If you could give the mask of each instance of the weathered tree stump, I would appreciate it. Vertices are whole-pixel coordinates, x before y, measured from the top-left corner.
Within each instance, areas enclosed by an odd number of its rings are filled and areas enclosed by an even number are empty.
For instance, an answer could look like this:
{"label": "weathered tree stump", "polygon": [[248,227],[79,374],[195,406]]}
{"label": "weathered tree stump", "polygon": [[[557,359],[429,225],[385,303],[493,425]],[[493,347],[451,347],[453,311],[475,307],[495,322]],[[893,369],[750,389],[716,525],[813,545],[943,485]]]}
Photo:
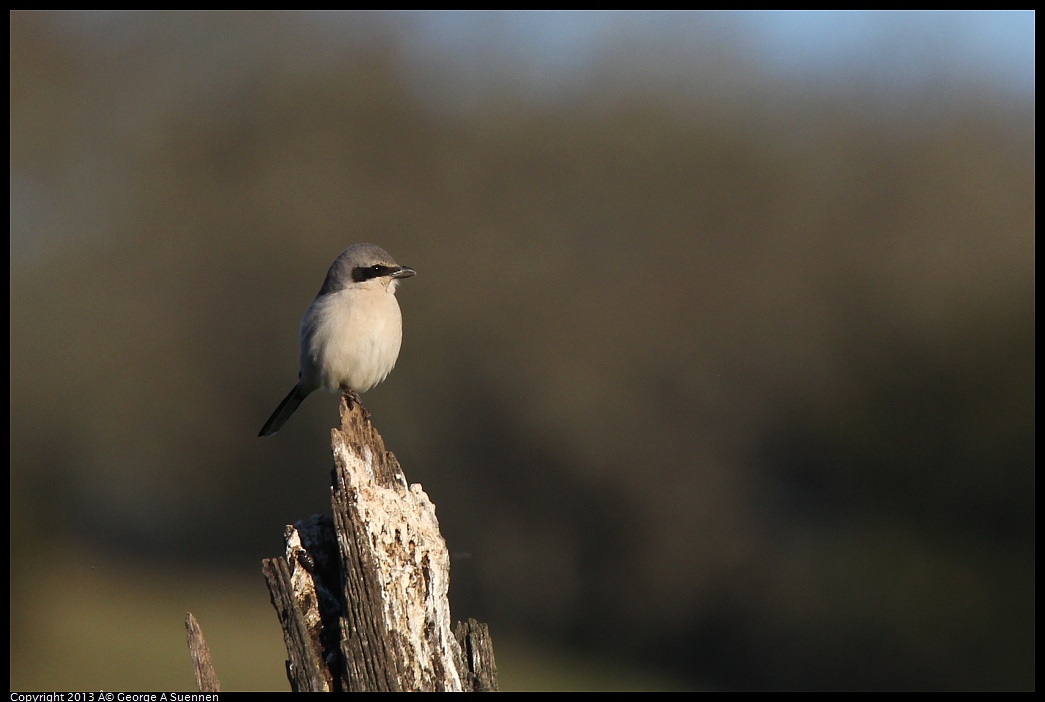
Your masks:
{"label": "weathered tree stump", "polygon": [[449,555],[435,515],[435,508],[419,484],[409,486],[397,460],[370,422],[369,415],[354,396],[346,394],[341,403],[341,428],[331,431],[335,465],[332,475],[332,517],[317,515],[285,529],[286,555],[263,561],[263,571],[283,629],[288,652],[287,673],[294,691],[497,691],[497,673],[488,627],[471,619],[452,628],[448,603]]}

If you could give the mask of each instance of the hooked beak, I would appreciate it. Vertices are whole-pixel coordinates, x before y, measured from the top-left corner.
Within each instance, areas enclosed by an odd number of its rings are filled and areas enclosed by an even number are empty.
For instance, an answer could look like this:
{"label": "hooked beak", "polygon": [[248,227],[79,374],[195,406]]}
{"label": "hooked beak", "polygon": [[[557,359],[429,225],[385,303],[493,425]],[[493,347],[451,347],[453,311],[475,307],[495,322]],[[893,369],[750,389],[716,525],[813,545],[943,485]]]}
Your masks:
{"label": "hooked beak", "polygon": [[410,277],[415,275],[416,271],[410,267],[400,266],[395,272],[391,273],[391,277],[396,279]]}

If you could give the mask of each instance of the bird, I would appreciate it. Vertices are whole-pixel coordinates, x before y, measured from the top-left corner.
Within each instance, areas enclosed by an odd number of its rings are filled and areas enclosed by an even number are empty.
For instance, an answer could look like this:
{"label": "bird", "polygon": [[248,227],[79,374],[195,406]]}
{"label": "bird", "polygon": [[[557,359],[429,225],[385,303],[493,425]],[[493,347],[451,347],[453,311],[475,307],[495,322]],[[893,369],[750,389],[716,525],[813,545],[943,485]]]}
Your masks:
{"label": "bird", "polygon": [[318,293],[303,316],[300,326],[299,378],[297,383],[261,428],[258,437],[266,437],[276,433],[311,393],[320,389],[348,394],[365,392],[384,380],[395,365],[401,348],[402,336],[402,315],[395,293],[398,282],[417,273],[414,269],[400,265],[383,249],[371,243],[359,243],[348,247],[334,260]]}

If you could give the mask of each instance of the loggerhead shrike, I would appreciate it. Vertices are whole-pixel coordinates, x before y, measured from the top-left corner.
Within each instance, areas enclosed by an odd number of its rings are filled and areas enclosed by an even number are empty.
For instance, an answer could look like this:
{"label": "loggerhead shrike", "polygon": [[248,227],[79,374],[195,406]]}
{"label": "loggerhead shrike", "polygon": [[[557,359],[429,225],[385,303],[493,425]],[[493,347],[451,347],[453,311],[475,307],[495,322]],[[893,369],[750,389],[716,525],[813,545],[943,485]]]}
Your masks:
{"label": "loggerhead shrike", "polygon": [[389,254],[375,244],[360,243],[343,251],[333,263],[319,292],[303,317],[300,328],[300,362],[299,381],[278,407],[259,432],[259,437],[269,436],[277,432],[309,394],[318,389],[365,392],[385,379],[396,363],[402,341],[402,316],[394,293],[400,279],[416,275],[413,269],[397,265]]}

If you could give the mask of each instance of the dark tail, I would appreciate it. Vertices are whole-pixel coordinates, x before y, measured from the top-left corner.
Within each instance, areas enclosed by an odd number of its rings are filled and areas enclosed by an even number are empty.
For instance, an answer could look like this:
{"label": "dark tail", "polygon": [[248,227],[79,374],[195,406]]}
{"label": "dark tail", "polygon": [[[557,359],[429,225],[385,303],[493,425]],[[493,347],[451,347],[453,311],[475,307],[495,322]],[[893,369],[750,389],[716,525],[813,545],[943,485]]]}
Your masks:
{"label": "dark tail", "polygon": [[308,394],[301,391],[300,384],[295,386],[283,400],[261,429],[258,435],[260,437],[266,437],[275,434],[284,424],[297,409],[307,396]]}

